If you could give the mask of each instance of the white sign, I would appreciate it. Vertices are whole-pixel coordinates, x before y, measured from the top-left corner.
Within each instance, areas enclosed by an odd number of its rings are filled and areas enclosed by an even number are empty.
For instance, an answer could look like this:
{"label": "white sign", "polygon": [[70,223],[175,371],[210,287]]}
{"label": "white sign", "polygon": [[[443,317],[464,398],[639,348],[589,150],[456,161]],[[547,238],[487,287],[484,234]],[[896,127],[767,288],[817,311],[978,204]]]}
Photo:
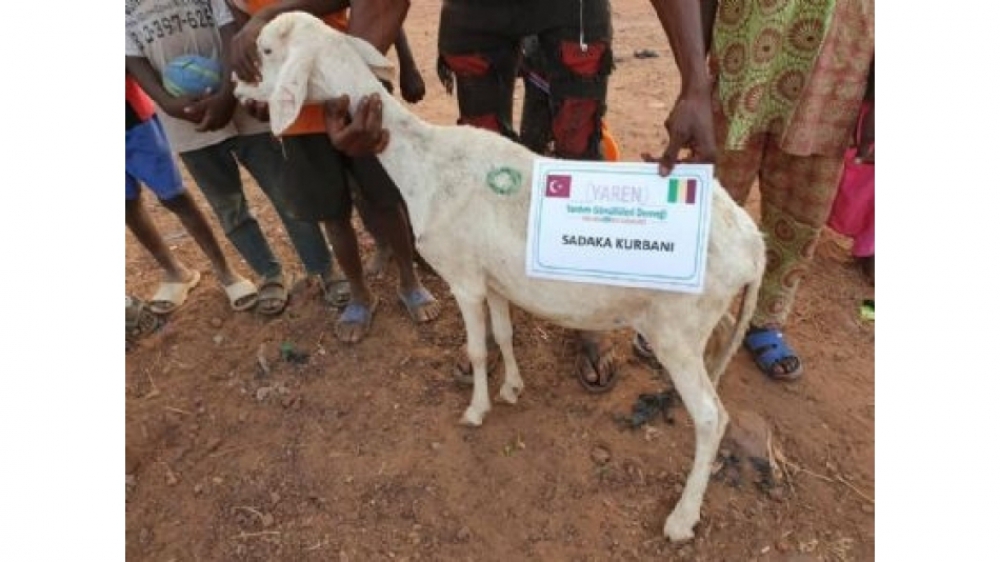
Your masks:
{"label": "white sign", "polygon": [[669,177],[659,177],[656,164],[619,162],[592,162],[540,158],[535,161],[527,239],[527,276],[586,283],[657,289],[691,293],[702,293],[712,206],[713,166],[698,164],[677,164]]}

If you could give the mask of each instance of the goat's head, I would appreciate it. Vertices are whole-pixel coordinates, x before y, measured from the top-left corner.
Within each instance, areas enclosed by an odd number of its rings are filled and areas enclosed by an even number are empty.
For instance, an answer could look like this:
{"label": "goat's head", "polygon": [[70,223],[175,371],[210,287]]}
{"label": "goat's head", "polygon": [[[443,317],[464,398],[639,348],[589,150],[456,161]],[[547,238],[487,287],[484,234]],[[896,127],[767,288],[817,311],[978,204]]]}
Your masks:
{"label": "goat's head", "polygon": [[[394,76],[394,65],[369,43],[361,39],[344,34],[330,27],[321,20],[305,12],[289,12],[278,16],[263,27],[257,41],[261,65],[260,69],[261,81],[255,85],[238,81],[234,93],[238,99],[268,102],[272,132],[278,136],[293,123],[304,103],[325,101],[346,93],[357,93],[351,85],[365,85],[372,75],[390,81]],[[321,76],[319,62],[322,57],[324,70]]]}

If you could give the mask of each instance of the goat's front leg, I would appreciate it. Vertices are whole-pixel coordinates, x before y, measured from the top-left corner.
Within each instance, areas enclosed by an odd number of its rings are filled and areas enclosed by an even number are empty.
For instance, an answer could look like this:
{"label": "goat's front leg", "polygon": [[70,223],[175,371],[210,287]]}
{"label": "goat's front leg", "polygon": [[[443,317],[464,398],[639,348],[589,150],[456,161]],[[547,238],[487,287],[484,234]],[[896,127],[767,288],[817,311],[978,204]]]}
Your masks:
{"label": "goat's front leg", "polygon": [[494,337],[501,351],[504,363],[505,371],[504,382],[497,397],[511,404],[516,404],[518,397],[524,386],[514,354],[512,337],[513,333],[508,300],[504,297],[492,291],[488,291],[487,298]]}
{"label": "goat's front leg", "polygon": [[663,330],[650,330],[649,341],[659,361],[666,369],[694,424],[696,441],[694,460],[680,499],[665,522],[664,533],[673,542],[688,540],[694,537],[693,527],[699,521],[702,501],[709,480],[711,468],[728,421],[728,416],[721,403],[705,368],[703,357],[693,352],[698,348],[696,339],[689,333],[684,336],[677,334],[668,334]]}
{"label": "goat's front leg", "polygon": [[486,363],[487,359],[485,311],[483,305],[483,298],[457,294],[453,292],[463,318],[466,331],[468,356],[473,370],[474,385],[471,404],[466,410],[462,418],[462,423],[472,426],[481,426],[484,415],[490,410],[490,400],[488,394],[488,389]]}

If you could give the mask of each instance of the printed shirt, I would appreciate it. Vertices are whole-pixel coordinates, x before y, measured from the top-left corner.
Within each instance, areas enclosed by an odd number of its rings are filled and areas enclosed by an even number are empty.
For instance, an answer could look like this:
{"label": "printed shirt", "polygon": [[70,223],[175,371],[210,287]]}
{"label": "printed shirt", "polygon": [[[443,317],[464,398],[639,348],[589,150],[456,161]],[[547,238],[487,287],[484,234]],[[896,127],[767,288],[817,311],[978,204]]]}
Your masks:
{"label": "printed shirt", "polygon": [[[319,104],[306,104],[301,109],[297,118],[293,123],[282,135],[286,136],[326,132],[323,106]],[[248,14],[252,15],[275,2],[277,0],[231,0],[234,6]],[[330,26],[341,31],[347,31],[349,8],[326,15],[321,18]]]}
{"label": "printed shirt", "polygon": [[[145,57],[157,72],[162,73],[168,62],[181,55],[193,54],[219,59],[223,54],[219,28],[234,22],[233,17],[224,0],[126,0],[126,56]],[[185,152],[213,145],[237,135],[269,132],[269,125],[252,117],[242,108],[238,106],[230,123],[216,131],[198,132],[194,123],[172,117],[161,111],[159,115],[171,145],[178,152]]]}
{"label": "printed shirt", "polygon": [[722,149],[737,150],[744,148],[751,136],[762,133],[777,135],[782,151],[799,156],[821,155],[842,156],[851,139],[874,54],[874,0],[720,0],[714,27],[711,55],[717,102],[729,125]]}

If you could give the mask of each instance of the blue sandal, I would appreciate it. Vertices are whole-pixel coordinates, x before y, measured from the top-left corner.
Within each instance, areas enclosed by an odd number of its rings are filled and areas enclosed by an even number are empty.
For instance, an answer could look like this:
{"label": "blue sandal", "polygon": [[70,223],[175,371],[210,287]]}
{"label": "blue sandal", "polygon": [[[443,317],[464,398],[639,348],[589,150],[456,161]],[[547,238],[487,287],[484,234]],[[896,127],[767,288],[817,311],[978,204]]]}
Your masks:
{"label": "blue sandal", "polygon": [[358,325],[363,327],[363,331],[357,339],[352,340],[344,338],[337,334],[339,340],[345,343],[356,343],[360,341],[367,335],[370,330],[373,317],[379,303],[378,296],[374,296],[371,304],[367,306],[355,301],[349,302],[337,321],[338,326]]}
{"label": "blue sandal", "polygon": [[772,328],[751,328],[744,339],[744,347],[753,355],[756,366],[772,379],[788,381],[796,380],[802,376],[802,367],[800,359],[796,354],[785,342],[780,330]]}

